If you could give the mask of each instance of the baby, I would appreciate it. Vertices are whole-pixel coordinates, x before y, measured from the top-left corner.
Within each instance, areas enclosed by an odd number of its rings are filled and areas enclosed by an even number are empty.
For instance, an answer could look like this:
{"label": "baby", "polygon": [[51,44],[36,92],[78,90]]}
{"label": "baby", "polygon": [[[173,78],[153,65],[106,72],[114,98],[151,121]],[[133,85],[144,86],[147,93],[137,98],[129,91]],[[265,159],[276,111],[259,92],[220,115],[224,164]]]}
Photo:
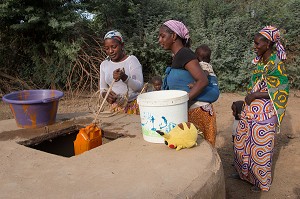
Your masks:
{"label": "baby", "polygon": [[[197,58],[201,67],[206,75],[207,75],[209,81],[209,85],[207,86],[207,90],[204,92],[207,94],[198,100],[202,101],[213,102],[217,100],[219,96],[219,90],[218,81],[215,73],[214,73],[212,65],[210,64],[211,50],[207,45],[203,44],[196,48],[195,53],[197,56]],[[188,84],[188,86],[190,89],[194,86],[195,82],[192,82]],[[208,98],[210,99],[205,99]]]}
{"label": "baby", "polygon": [[207,76],[216,76],[213,70],[213,68],[211,64],[210,65],[211,50],[207,45],[203,44],[196,48],[195,53],[196,54],[200,65],[204,71]]}
{"label": "baby", "polygon": [[243,108],[244,102],[245,101],[237,101],[233,102],[231,107],[233,116],[234,116],[234,119],[232,133],[232,142],[233,142],[236,135],[236,129],[238,125],[239,121],[241,118],[241,112]]}
{"label": "baby", "polygon": [[157,76],[152,77],[151,82],[154,88],[154,91],[158,91],[161,90],[163,82],[162,81],[162,77],[157,75]]}

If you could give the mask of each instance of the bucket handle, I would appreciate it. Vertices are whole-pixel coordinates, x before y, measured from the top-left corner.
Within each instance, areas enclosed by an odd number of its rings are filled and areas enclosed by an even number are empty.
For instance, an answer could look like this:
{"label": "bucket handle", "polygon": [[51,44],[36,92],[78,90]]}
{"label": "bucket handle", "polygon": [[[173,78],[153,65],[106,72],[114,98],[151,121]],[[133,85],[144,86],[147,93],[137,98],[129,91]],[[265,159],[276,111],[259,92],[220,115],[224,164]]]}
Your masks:
{"label": "bucket handle", "polygon": [[48,103],[54,101],[58,100],[57,99],[57,97],[50,97],[52,98],[47,98],[42,100],[43,103]]}

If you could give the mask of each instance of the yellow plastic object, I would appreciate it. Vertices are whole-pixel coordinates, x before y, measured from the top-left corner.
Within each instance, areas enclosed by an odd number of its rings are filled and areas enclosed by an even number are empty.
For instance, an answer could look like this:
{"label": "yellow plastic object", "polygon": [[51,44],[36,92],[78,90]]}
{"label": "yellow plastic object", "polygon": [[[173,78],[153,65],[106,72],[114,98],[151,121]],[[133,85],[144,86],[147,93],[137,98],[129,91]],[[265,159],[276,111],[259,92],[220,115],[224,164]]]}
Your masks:
{"label": "yellow plastic object", "polygon": [[96,124],[91,124],[83,129],[82,127],[77,135],[76,139],[74,142],[74,149],[75,155],[78,155],[84,152],[99,146],[102,145],[102,132],[100,128],[98,128]]}
{"label": "yellow plastic object", "polygon": [[169,148],[176,149],[177,151],[184,148],[190,148],[197,145],[197,135],[198,137],[197,129],[194,125],[193,123],[188,122],[184,122],[175,126],[169,133],[165,133],[161,131],[157,130],[156,132],[163,136],[165,140],[165,144],[168,145]]}

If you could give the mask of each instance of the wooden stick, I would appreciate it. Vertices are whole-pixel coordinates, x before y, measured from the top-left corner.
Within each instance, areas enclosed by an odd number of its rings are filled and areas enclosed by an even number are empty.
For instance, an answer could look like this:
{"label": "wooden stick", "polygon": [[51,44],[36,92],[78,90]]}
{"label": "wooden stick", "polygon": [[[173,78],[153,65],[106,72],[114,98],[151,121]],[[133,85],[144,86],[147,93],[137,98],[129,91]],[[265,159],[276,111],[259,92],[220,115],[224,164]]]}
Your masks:
{"label": "wooden stick", "polygon": [[140,93],[139,94],[145,93],[144,92],[148,86],[148,82],[146,83],[145,83]]}
{"label": "wooden stick", "polygon": [[104,98],[101,105],[100,104],[100,108],[97,110],[99,110],[94,119],[92,123],[96,123],[96,121],[100,113],[107,98],[109,94],[112,89],[113,86],[115,82],[115,80],[114,78]]}

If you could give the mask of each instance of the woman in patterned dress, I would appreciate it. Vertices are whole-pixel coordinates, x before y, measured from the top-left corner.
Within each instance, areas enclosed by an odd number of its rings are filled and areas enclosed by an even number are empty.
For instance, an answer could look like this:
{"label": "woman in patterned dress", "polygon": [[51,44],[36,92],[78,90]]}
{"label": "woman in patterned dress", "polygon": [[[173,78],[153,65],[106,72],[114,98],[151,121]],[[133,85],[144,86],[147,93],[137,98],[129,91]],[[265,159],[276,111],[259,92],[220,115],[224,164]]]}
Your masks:
{"label": "woman in patterned dress", "polygon": [[[280,42],[280,36],[278,28],[267,26],[257,33],[254,38],[254,48],[257,55],[253,62],[256,66],[251,78],[248,88],[248,93],[245,99],[244,109],[241,114],[241,119],[236,130],[236,135],[234,141],[234,156],[235,160],[234,165],[241,179],[249,182],[254,185],[251,189],[253,191],[269,191],[272,181],[271,172],[275,133],[279,130],[279,126],[285,113],[289,91],[289,87],[288,80],[284,64],[282,60],[286,59],[286,54],[284,49]],[[275,43],[277,52],[272,50]]]}
{"label": "woman in patterned dress", "polygon": [[[188,89],[188,84],[194,82],[195,82],[193,88],[188,91],[189,95],[189,101],[188,120],[200,129],[204,133],[204,138],[208,141],[214,146],[216,138],[216,115],[214,111],[211,103],[203,102],[196,100],[199,95],[203,92],[208,84],[208,80],[204,72],[200,66],[196,55],[190,48],[190,41],[189,32],[186,26],[182,22],[175,20],[168,20],[160,27],[159,32],[159,42],[162,47],[166,50],[170,50],[172,52],[173,56],[171,71],[166,77],[164,80],[164,84],[163,89],[184,90]],[[183,75],[175,75],[172,71],[174,69],[183,71]],[[186,78],[187,74],[193,81],[186,82]]]}

